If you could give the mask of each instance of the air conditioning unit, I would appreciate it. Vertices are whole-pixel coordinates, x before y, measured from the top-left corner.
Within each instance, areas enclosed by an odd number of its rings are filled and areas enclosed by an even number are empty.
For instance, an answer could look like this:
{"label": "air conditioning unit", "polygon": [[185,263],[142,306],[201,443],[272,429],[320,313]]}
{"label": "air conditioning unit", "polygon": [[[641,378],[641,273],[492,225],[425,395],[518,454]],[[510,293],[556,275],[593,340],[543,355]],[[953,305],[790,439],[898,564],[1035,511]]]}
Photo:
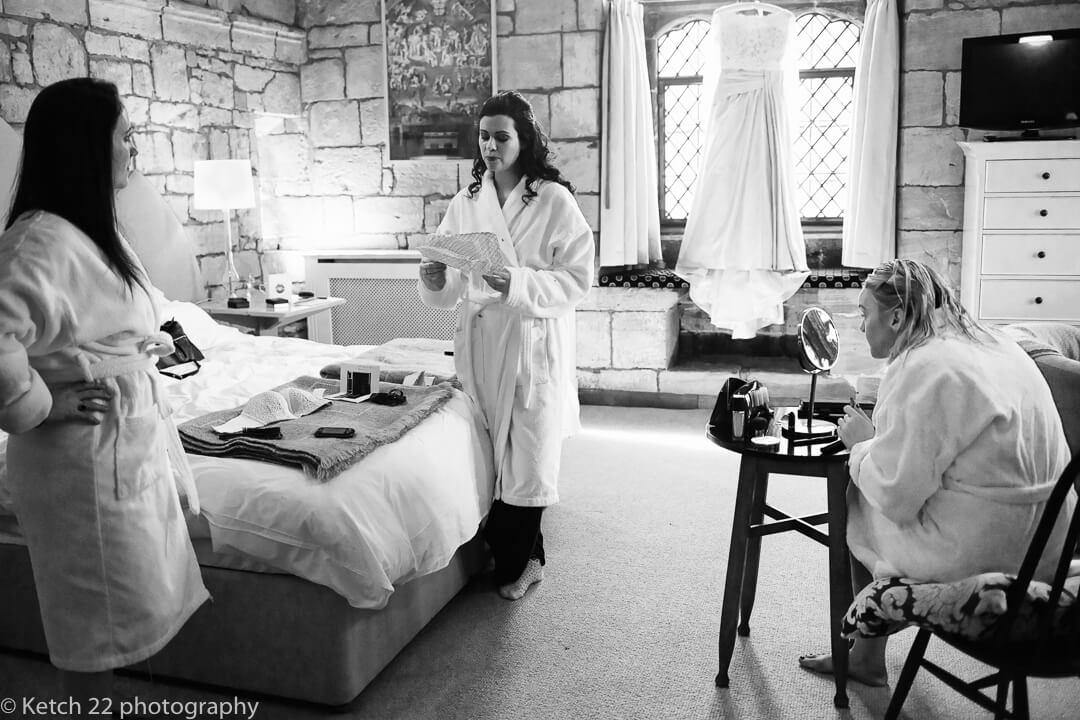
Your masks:
{"label": "air conditioning unit", "polygon": [[422,302],[417,292],[418,268],[421,259],[419,252],[399,250],[368,250],[319,253],[306,256],[306,284],[316,295],[345,298],[347,303],[309,318],[309,338],[316,341],[344,345],[375,345],[397,338],[417,338],[452,339],[456,323],[456,309],[431,308]]}

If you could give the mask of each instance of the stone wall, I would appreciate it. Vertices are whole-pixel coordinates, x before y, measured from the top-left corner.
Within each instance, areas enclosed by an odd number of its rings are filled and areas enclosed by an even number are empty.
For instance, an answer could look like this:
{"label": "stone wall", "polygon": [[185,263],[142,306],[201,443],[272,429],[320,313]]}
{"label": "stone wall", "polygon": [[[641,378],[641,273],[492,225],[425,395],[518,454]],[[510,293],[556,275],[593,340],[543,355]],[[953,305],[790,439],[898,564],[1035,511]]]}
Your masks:
{"label": "stone wall", "polygon": [[[224,262],[224,230],[221,212],[192,209],[194,160],[251,157],[256,128],[300,117],[300,67],[306,58],[306,36],[295,27],[296,0],[208,0],[195,3],[159,0],[0,0],[0,117],[19,130],[39,89],[63,78],[88,75],[116,82],[136,131],[137,167],[154,182],[182,221],[196,245],[201,274],[209,290],[220,283]],[[259,208],[237,212],[239,232],[237,263],[241,275],[262,275]]]}
{"label": "stone wall", "polygon": [[961,51],[959,38],[1080,27],[1080,3],[1075,0],[908,0],[903,3],[900,157],[898,171],[898,255],[927,261],[945,273],[959,288],[964,198],[964,157],[956,142],[982,138],[982,133],[958,128]]}

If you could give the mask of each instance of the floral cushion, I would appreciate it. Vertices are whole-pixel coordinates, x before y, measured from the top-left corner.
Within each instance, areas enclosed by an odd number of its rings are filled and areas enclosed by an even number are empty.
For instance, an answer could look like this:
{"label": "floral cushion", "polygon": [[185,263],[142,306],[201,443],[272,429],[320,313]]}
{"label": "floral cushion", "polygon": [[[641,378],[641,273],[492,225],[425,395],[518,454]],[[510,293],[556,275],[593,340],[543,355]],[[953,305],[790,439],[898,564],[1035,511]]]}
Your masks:
{"label": "floral cushion", "polygon": [[[885,636],[911,626],[915,626],[972,640],[983,640],[993,633],[997,623],[1006,611],[1006,593],[1016,577],[1002,573],[986,573],[950,583],[922,582],[904,578],[882,578],[870,584],[858,594],[844,617],[842,631],[846,638]],[[1021,641],[1036,638],[1036,616],[1048,601],[1050,585],[1040,582],[1031,582],[1028,587],[1026,597],[1010,633],[1010,640]],[[1054,614],[1055,635],[1075,637],[1080,628],[1080,605],[1076,601],[1080,586],[1080,576],[1068,578]]]}

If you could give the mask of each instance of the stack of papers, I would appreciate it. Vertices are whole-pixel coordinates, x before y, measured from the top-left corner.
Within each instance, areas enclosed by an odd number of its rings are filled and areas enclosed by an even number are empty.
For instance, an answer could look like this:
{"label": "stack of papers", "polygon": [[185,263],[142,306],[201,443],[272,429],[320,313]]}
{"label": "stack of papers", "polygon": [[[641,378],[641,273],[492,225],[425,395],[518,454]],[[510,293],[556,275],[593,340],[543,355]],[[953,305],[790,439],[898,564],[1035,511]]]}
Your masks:
{"label": "stack of papers", "polygon": [[506,266],[506,259],[499,247],[499,240],[495,234],[487,232],[440,235],[430,235],[412,242],[411,247],[418,250],[424,259],[443,263],[467,273],[477,271],[483,275],[490,275]]}

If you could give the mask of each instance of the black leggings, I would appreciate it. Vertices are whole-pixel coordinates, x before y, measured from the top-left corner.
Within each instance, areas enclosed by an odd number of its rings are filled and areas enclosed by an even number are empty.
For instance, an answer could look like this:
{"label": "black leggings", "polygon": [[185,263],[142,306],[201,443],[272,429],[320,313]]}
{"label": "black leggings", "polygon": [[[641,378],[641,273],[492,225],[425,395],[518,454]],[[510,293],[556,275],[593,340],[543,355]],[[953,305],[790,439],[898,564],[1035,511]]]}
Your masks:
{"label": "black leggings", "polygon": [[540,529],[543,507],[524,507],[505,504],[500,500],[495,500],[490,510],[483,532],[484,537],[491,550],[495,563],[495,580],[498,585],[505,585],[517,581],[530,559],[538,559],[542,566],[546,561],[543,545],[543,537]]}

